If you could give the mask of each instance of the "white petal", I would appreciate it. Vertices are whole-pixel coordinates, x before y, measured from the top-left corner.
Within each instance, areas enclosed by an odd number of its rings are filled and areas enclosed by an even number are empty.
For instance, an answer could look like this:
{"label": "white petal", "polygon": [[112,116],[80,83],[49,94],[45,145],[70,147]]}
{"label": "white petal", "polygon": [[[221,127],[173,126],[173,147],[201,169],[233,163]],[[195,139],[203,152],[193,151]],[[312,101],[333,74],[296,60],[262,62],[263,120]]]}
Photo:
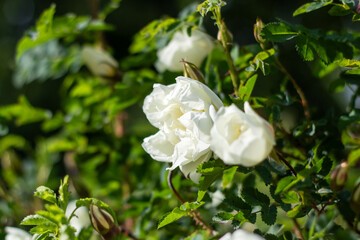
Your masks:
{"label": "white petal", "polygon": [[167,139],[165,134],[161,131],[149,137],[145,138],[142,144],[142,146],[146,152],[150,154],[152,158],[159,161],[168,162],[172,162],[172,156],[174,152],[174,145],[171,144]]}

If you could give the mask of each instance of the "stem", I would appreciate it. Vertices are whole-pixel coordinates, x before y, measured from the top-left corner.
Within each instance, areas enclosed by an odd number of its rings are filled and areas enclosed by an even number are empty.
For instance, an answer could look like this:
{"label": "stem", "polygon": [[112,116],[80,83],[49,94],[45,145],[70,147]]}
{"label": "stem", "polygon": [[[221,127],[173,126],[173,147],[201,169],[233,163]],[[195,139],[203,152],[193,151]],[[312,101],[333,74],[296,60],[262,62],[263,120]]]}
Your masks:
{"label": "stem", "polygon": [[301,240],[305,240],[305,239],[302,233],[301,228],[299,224],[295,218],[291,218],[294,225],[294,226],[296,233],[297,237],[301,239]]}
{"label": "stem", "polygon": [[[208,231],[212,234],[214,234],[216,232],[208,226],[204,221],[196,210],[195,210],[190,213],[190,216],[193,218],[197,225],[201,226],[203,229]],[[170,188],[174,193],[177,198],[182,204],[185,203],[185,202],[181,196],[174,187],[172,183],[172,172],[173,171],[169,170],[168,179],[168,184]]]}
{"label": "stem", "polygon": [[321,208],[319,214],[323,213],[326,207],[334,201],[336,197],[335,193],[334,196]]}
{"label": "stem", "polygon": [[229,46],[233,43],[228,38],[228,31],[224,22],[221,18],[221,14],[220,7],[213,12],[214,16],[216,19],[216,25],[217,25],[220,32],[221,36],[220,40],[226,57],[226,60],[230,69],[230,74],[232,82],[234,89],[235,96],[237,97],[239,96],[238,92],[239,88],[238,87],[238,83],[240,82],[239,77],[239,75],[237,71],[232,58],[230,54],[230,50]]}
{"label": "stem", "polygon": [[168,184],[170,188],[174,193],[177,198],[182,204],[186,202],[183,199],[174,187],[172,183],[172,172],[173,171],[169,170],[168,178],[167,181],[168,179]]}
{"label": "stem", "polygon": [[279,58],[274,57],[275,61],[279,68],[289,79],[293,85],[297,92],[301,100],[301,103],[304,109],[304,114],[306,118],[309,121],[311,119],[310,110],[305,95],[299,86],[296,81],[292,76],[286,69],[283,65],[278,59]]}
{"label": "stem", "polygon": [[297,177],[297,173],[296,171],[291,165],[280,153],[275,150],[276,154],[279,158],[291,171],[295,177]]}
{"label": "stem", "polygon": [[309,235],[308,239],[310,240],[314,237],[313,236],[315,229],[318,218],[319,215],[317,214],[315,214],[313,222],[309,231]]}

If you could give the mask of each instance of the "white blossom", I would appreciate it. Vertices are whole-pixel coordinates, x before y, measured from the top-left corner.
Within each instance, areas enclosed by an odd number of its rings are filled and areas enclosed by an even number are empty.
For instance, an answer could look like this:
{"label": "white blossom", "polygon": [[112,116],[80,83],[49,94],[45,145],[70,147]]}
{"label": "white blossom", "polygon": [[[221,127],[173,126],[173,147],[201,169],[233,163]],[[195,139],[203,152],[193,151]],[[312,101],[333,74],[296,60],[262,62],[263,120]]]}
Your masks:
{"label": "white blossom", "polygon": [[[86,228],[91,224],[90,222],[89,213],[88,209],[85,207],[80,207],[75,211],[75,215],[77,216],[73,216],[70,221],[70,225],[74,227],[76,230],[76,235],[78,235],[80,233],[81,229]],[[68,219],[72,213],[76,208],[76,201],[70,201],[68,205],[65,214]]]}
{"label": "white blossom", "polygon": [[244,230],[240,229],[239,229],[232,233],[233,234],[229,233],[225,234],[224,236],[219,239],[220,240],[264,240],[263,238],[256,234],[248,232]]}
{"label": "white blossom", "polygon": [[245,112],[242,111],[233,104],[228,107],[224,107],[219,110],[216,116],[213,127],[211,131],[211,148],[217,156],[221,158],[226,164],[233,165],[241,165],[247,167],[255,166],[266,158],[275,144],[274,131],[270,124],[255,113],[247,101],[244,105]]}
{"label": "white blossom", "polygon": [[180,61],[183,59],[194,64],[199,67],[205,58],[212,50],[214,46],[214,43],[210,36],[203,32],[197,29],[193,30],[190,37],[188,34],[185,27],[182,31],[176,32],[171,40],[167,45],[167,46],[161,49],[157,52],[158,60],[155,65],[155,66],[160,73],[166,70],[173,71],[182,71],[182,65]]}
{"label": "white blossom", "polygon": [[205,85],[198,81],[184,77],[177,77],[175,84],[167,86],[159,84],[155,84],[152,93],[145,98],[143,110],[151,124],[159,129],[156,134],[144,139],[142,146],[155,160],[172,163],[171,171],[178,166],[184,174],[195,182],[198,182],[200,174],[196,172],[197,167],[203,162],[208,161],[212,154],[210,147],[210,132],[213,122],[211,115],[215,114],[217,109],[223,106],[221,100]]}
{"label": "white blossom", "polygon": [[32,235],[25,231],[19,228],[13,227],[5,227],[6,237],[5,235],[5,240],[32,240]]}

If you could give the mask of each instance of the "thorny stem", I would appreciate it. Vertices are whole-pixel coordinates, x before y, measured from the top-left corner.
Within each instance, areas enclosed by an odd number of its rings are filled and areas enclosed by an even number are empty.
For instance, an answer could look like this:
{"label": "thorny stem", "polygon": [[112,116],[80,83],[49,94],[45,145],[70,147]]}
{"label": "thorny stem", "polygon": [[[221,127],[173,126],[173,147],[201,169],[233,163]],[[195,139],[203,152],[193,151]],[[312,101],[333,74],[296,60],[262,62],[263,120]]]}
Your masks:
{"label": "thorny stem", "polygon": [[232,44],[228,38],[228,31],[225,24],[221,18],[221,14],[220,7],[213,12],[213,13],[216,19],[216,25],[217,25],[221,35],[221,39],[220,39],[226,58],[226,60],[230,69],[230,74],[232,82],[234,89],[235,96],[238,97],[238,83],[240,82],[239,77],[239,75],[237,71],[232,58],[230,54],[230,47]]}
{"label": "thorny stem", "polygon": [[304,109],[304,114],[306,118],[309,121],[311,119],[310,110],[305,95],[299,86],[296,81],[293,77],[287,70],[283,65],[278,59],[279,58],[274,57],[275,61],[279,68],[289,79],[296,90],[301,100],[301,103]]}
{"label": "thorny stem", "polygon": [[295,177],[297,177],[297,173],[296,171],[291,165],[279,152],[275,150],[276,154],[279,158],[291,171]]}
{"label": "thorny stem", "polygon": [[[196,210],[195,210],[190,213],[191,218],[192,216],[197,225],[201,226],[204,230],[206,230],[212,234],[213,234],[216,232],[208,226],[204,221]],[[170,188],[174,193],[177,198],[182,204],[186,202],[184,200],[178,192],[174,187],[172,183],[172,172],[173,171],[169,170],[168,179],[168,184]]]}
{"label": "thorny stem", "polygon": [[318,214],[318,215],[324,212],[325,208],[335,200],[336,196],[335,194],[327,203],[326,202],[322,208],[321,208],[319,213]]}

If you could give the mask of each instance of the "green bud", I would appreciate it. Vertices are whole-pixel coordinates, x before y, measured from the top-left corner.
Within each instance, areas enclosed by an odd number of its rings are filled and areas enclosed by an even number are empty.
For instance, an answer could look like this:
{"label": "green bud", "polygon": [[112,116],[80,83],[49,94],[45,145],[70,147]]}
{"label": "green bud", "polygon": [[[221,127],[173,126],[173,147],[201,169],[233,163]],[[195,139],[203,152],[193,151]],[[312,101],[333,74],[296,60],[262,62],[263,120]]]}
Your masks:
{"label": "green bud", "polygon": [[254,24],[254,34],[255,40],[259,43],[262,48],[263,49],[265,50],[270,48],[270,43],[261,37],[261,32],[265,25],[264,24],[260,18],[257,18],[256,20],[256,24]]}
{"label": "green bud", "polygon": [[200,70],[199,69],[195,64],[188,62],[183,59],[181,61],[183,65],[184,72],[184,76],[192,79],[197,80],[203,83],[204,83],[204,77]]}
{"label": "green bud", "polygon": [[360,183],[356,185],[352,193],[350,205],[351,207],[354,211],[355,212],[359,214],[360,214]]}
{"label": "green bud", "polygon": [[93,204],[91,205],[90,206],[90,217],[91,223],[94,229],[101,235],[106,235],[115,225],[113,217],[105,210]]}
{"label": "green bud", "polygon": [[342,190],[345,184],[348,177],[348,172],[349,166],[348,162],[342,162],[340,165],[336,166],[334,170],[331,172],[330,179],[331,179],[330,184],[331,188],[335,191],[339,191]]}

